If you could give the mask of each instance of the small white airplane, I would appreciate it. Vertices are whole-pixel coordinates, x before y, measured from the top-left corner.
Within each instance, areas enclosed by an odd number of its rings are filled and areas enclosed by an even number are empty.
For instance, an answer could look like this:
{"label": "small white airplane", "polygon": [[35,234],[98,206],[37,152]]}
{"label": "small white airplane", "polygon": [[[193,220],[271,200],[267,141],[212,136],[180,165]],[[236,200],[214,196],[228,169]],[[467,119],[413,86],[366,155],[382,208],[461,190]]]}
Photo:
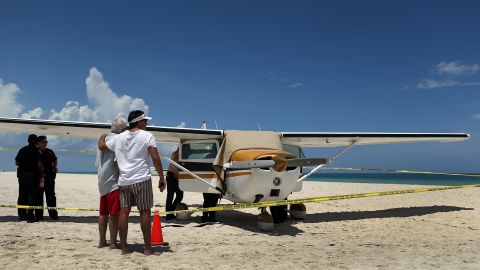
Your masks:
{"label": "small white airplane", "polygon": [[[293,192],[299,192],[302,187],[302,181],[322,167],[330,163],[355,145],[382,144],[416,142],[449,142],[467,140],[470,134],[462,133],[374,133],[360,132],[356,133],[314,132],[285,132],[220,130],[148,126],[147,130],[152,133],[158,143],[179,143],[179,161],[175,162],[166,157],[162,157],[180,168],[179,188],[184,191],[221,194],[226,199],[236,203],[248,203],[265,201],[284,200]],[[7,118],[0,118],[0,131],[26,132],[39,134],[82,138],[96,140],[103,134],[110,131],[110,123],[73,122],[65,121]],[[305,158],[302,147],[339,147],[345,147],[335,155],[328,158]],[[296,207],[297,218],[302,218],[305,214],[305,207]],[[302,176],[302,169],[306,166],[317,166],[307,174]],[[261,215],[269,215],[264,208]]]}

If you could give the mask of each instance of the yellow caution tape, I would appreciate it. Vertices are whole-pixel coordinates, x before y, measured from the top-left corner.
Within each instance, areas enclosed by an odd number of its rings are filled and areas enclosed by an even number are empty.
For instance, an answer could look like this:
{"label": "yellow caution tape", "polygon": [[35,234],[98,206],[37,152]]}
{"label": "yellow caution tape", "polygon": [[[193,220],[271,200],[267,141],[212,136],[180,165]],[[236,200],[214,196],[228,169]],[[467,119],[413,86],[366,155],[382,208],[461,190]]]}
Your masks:
{"label": "yellow caution tape", "polygon": [[[188,210],[166,211],[158,213],[161,215],[183,213],[189,213],[213,211],[221,211],[252,208],[261,208],[265,207],[286,205],[295,204],[316,203],[337,200],[342,200],[358,198],[373,197],[393,195],[412,193],[417,193],[435,191],[480,187],[480,184],[470,184],[472,185],[451,186],[437,187],[417,189],[407,190],[388,191],[367,193],[351,194],[309,198],[286,200],[252,203],[230,204],[206,208],[199,208]],[[17,205],[0,205],[0,208],[11,208],[34,209],[63,210],[86,211],[98,211],[98,209],[92,208],[74,208],[52,207]]]}
{"label": "yellow caution tape", "polygon": [[224,205],[220,205],[216,207],[204,208],[200,208],[189,210],[183,210],[159,212],[162,215],[167,214],[184,213],[188,213],[212,211],[220,211],[240,209],[251,208],[257,208],[275,206],[295,204],[316,203],[335,200],[341,200],[357,198],[373,197],[382,196],[402,194],[426,192],[435,191],[467,188],[480,187],[480,184],[471,184],[473,185],[451,186],[407,190],[390,191],[367,193],[340,195],[329,196],[287,200],[265,202],[253,203],[234,204]]}
{"label": "yellow caution tape", "polygon": [[325,167],[321,169],[324,170],[334,170],[355,171],[368,171],[389,172],[403,173],[422,174],[436,175],[457,176],[476,177],[480,177],[480,174],[473,174],[453,173],[447,173],[433,172],[421,171],[401,170],[385,169],[365,168],[347,168],[329,167]]}
{"label": "yellow caution tape", "polygon": [[64,210],[83,211],[99,211],[99,209],[93,208],[75,208],[55,207],[50,207],[38,206],[18,205],[0,205],[0,208],[10,208],[29,209],[38,209],[57,210]]}
{"label": "yellow caution tape", "polygon": [[[96,153],[95,151],[91,150],[86,150],[68,149],[51,149],[57,152],[71,152],[88,153]],[[18,148],[10,148],[0,147],[0,151],[16,151],[21,150]]]}
{"label": "yellow caution tape", "polygon": [[16,148],[8,148],[0,147],[0,150],[20,150]]}

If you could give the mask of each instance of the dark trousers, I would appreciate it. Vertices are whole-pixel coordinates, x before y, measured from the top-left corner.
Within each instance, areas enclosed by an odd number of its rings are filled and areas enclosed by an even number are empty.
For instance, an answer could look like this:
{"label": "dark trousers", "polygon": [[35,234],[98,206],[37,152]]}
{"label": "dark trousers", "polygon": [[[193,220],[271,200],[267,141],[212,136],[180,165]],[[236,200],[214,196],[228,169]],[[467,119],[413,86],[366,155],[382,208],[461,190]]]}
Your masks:
{"label": "dark trousers", "polygon": [[176,209],[177,204],[181,202],[183,198],[183,191],[179,189],[179,184],[178,179],[176,179],[173,173],[169,172],[167,172],[166,180],[167,182],[167,186],[166,207],[166,211],[175,211]]}
{"label": "dark trousers", "polygon": [[[38,191],[38,180],[36,176],[32,173],[23,173],[18,176],[19,190],[19,194],[17,202],[18,205],[27,205],[31,206],[35,205],[35,198]],[[33,220],[34,218],[34,209],[24,209],[18,208],[18,215],[20,220],[28,220],[26,219]]]}
{"label": "dark trousers", "polygon": [[[48,207],[56,207],[55,183],[56,174],[51,175],[47,174],[45,177],[44,188],[39,189],[39,191],[37,195],[36,204],[36,205],[43,206],[44,200],[43,201],[44,193],[45,193],[46,202]],[[35,211],[35,215],[38,219],[43,218],[44,213],[43,209],[40,209]],[[49,216],[53,218],[57,218],[58,214],[57,210],[48,210]]]}
{"label": "dark trousers", "polygon": [[[220,194],[207,193],[203,193],[204,202],[203,203],[203,208],[213,207],[217,206],[219,198],[220,198]],[[216,221],[216,214],[215,210],[210,212],[203,212],[202,221],[202,222],[206,222],[208,221],[212,222]]]}

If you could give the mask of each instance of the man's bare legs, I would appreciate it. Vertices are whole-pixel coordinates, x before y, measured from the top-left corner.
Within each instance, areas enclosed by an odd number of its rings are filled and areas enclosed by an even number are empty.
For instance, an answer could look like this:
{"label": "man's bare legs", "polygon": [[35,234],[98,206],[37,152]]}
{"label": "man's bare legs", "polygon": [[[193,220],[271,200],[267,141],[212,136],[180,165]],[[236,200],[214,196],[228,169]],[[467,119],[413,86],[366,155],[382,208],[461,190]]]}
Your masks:
{"label": "man's bare legs", "polygon": [[106,241],[106,233],[108,220],[108,216],[100,215],[98,219],[99,235],[99,241],[98,248],[102,248],[107,246],[108,245]]}
{"label": "man's bare legs", "polygon": [[131,207],[120,208],[120,213],[118,219],[118,227],[119,231],[120,239],[122,254],[123,255],[127,254],[129,252],[128,249],[127,242],[128,226],[129,216],[131,208]]}
{"label": "man's bare legs", "polygon": [[[98,248],[102,248],[107,246],[111,249],[117,248],[118,221],[119,218],[117,214],[117,216],[105,216],[101,215],[98,219],[99,233],[99,241]],[[107,225],[108,223],[108,227],[110,236],[110,243],[107,243],[106,238]]]}
{"label": "man's bare legs", "polygon": [[109,247],[110,249],[114,249],[117,248],[117,243],[118,225],[118,221],[119,217],[118,215],[116,216],[110,216],[108,221],[110,236],[110,240]]}
{"label": "man's bare legs", "polygon": [[140,211],[141,223],[141,229],[143,234],[144,240],[144,254],[147,255],[155,255],[158,253],[153,252],[151,244],[151,213],[150,209],[148,210],[144,210]]}

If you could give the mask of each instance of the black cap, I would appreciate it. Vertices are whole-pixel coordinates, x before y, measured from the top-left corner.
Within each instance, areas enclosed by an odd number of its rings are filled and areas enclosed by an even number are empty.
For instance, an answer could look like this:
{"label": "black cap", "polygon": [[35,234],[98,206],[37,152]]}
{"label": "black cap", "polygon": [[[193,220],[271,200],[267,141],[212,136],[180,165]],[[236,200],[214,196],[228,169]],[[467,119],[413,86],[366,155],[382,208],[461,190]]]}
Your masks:
{"label": "black cap", "polygon": [[37,135],[33,134],[30,134],[28,137],[28,142],[29,144],[36,143],[38,138]]}

